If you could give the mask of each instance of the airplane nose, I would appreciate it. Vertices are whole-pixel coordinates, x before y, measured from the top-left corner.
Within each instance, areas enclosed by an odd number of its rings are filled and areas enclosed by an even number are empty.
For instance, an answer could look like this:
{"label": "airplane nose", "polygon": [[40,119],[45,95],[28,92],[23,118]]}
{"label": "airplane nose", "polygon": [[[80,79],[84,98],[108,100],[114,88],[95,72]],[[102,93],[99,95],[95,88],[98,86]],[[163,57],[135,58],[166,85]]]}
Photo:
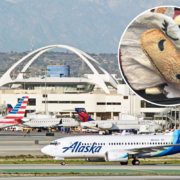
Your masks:
{"label": "airplane nose", "polygon": [[46,146],[42,148],[41,151],[43,153],[48,155],[48,148]]}

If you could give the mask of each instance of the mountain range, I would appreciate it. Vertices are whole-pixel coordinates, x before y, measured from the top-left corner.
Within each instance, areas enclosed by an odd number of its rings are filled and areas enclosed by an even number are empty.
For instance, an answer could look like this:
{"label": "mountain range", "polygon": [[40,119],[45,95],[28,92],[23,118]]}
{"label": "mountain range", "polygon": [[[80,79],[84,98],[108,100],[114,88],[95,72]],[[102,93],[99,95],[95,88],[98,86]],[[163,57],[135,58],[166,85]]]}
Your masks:
{"label": "mountain range", "polygon": [[147,9],[162,5],[169,5],[180,6],[180,1],[176,0],[150,0],[152,1],[146,0],[0,0],[0,52],[11,52],[9,51],[20,52],[29,51],[32,45],[34,49],[44,46],[55,44],[64,44],[69,45],[90,53],[117,53],[119,42],[124,30],[133,19],[139,14]]}

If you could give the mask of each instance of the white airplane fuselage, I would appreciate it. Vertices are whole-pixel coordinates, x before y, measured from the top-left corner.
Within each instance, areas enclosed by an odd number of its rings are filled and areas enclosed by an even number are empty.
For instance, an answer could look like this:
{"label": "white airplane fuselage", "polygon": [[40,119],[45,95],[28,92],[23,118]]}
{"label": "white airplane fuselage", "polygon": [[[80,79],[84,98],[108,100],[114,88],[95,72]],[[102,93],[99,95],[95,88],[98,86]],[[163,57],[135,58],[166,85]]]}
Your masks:
{"label": "white airplane fuselage", "polygon": [[62,126],[67,127],[66,124],[66,122],[75,122],[75,119],[71,118],[34,118],[29,121],[23,124],[26,126],[33,128],[54,128],[58,126]]}
{"label": "white airplane fuselage", "polygon": [[139,135],[117,136],[113,136],[109,135],[103,136],[84,136],[68,137],[62,138],[52,142],[51,144],[44,147],[41,151],[45,154],[55,157],[66,158],[104,158],[105,161],[118,161],[123,162],[127,161],[130,156],[139,157],[156,157],[169,155],[174,154],[180,152],[180,130],[166,135]]}
{"label": "white airplane fuselage", "polygon": [[95,121],[81,122],[81,126],[83,126],[96,129],[99,130],[110,130],[127,129],[140,129],[141,124],[142,125],[145,125],[154,126],[155,131],[156,130],[161,129],[161,126],[155,123],[155,121],[149,120],[102,120],[100,121]]}

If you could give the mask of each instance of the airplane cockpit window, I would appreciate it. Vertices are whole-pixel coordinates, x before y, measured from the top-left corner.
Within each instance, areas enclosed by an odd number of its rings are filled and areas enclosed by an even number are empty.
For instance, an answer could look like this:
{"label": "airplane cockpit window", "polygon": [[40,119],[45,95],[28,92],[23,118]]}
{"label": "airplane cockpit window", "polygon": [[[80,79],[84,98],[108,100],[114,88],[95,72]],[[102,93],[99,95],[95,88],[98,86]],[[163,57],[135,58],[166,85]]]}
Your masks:
{"label": "airplane cockpit window", "polygon": [[53,141],[49,144],[52,145],[56,145],[54,146],[59,145],[60,145],[60,142],[54,141]]}

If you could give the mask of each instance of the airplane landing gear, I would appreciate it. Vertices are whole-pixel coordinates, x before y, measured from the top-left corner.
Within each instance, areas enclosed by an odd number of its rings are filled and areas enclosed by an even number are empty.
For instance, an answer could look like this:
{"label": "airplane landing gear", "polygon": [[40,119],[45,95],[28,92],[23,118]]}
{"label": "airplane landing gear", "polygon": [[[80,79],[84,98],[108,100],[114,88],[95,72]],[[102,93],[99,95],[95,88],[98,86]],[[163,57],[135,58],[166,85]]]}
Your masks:
{"label": "airplane landing gear", "polygon": [[127,162],[120,162],[121,165],[127,165],[128,164],[128,160]]}
{"label": "airplane landing gear", "polygon": [[140,161],[136,159],[134,159],[133,161],[132,159],[132,164],[135,165],[139,165],[140,163]]}
{"label": "airplane landing gear", "polygon": [[61,165],[65,165],[66,164],[64,160],[63,162],[62,160]]}

